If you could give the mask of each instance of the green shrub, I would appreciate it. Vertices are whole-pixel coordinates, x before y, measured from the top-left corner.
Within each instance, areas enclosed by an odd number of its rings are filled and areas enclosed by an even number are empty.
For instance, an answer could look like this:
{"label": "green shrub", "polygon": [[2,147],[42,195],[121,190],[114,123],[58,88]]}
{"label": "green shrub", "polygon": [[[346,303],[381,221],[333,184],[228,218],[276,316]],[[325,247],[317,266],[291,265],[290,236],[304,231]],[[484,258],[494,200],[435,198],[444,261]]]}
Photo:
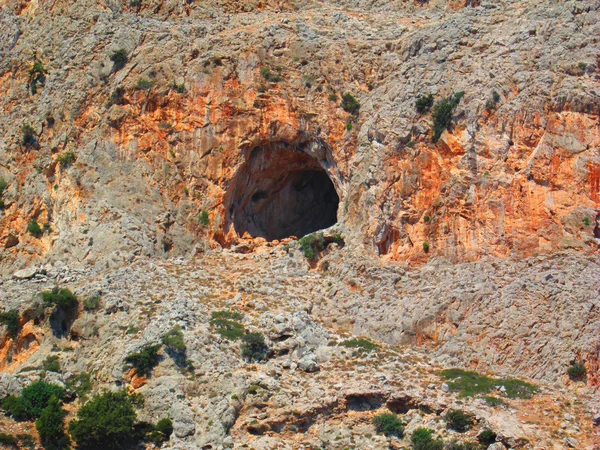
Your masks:
{"label": "green shrub", "polygon": [[438,141],[444,130],[448,129],[452,123],[452,115],[454,110],[464,95],[464,92],[460,92],[446,98],[439,100],[434,106],[432,115],[433,125],[432,132],[433,134],[432,138],[434,143]]}
{"label": "green shrub", "polygon": [[4,209],[5,208],[5,204],[3,199],[3,195],[5,191],[8,186],[8,183],[4,180],[5,179],[0,177],[0,209]]}
{"label": "green shrub", "polygon": [[28,124],[24,124],[21,128],[21,135],[22,133],[21,143],[26,147],[34,147],[37,143],[37,137],[34,129]]}
{"label": "green shrub", "polygon": [[59,400],[63,400],[65,393],[64,389],[59,386],[50,384],[43,381],[37,381],[24,388],[20,397],[14,396],[9,396],[4,399],[2,403],[2,409],[7,411],[17,420],[26,420],[35,419],[39,417],[48,404],[50,398],[55,397]]}
{"label": "green shrub", "polygon": [[66,168],[70,166],[73,162],[75,160],[75,156],[74,152],[70,151],[67,151],[57,157],[57,160],[62,168]]}
{"label": "green shrub", "polygon": [[45,81],[45,77],[48,73],[40,61],[35,61],[29,71],[29,86],[32,94],[36,95],[37,89],[37,85],[41,84],[43,85]]}
{"label": "green shrub", "polygon": [[567,373],[570,378],[575,381],[580,381],[585,379],[587,374],[587,370],[583,361],[573,361],[567,371]]}
{"label": "green shrub", "polygon": [[276,83],[282,81],[282,77],[278,75],[272,73],[268,67],[262,67],[260,71],[261,76],[266,80],[270,82]]}
{"label": "green shrub", "polygon": [[246,331],[243,325],[231,320],[223,319],[217,318],[219,319],[212,319],[210,322],[211,325],[216,327],[218,332],[221,336],[226,338],[230,340],[236,340],[241,338],[245,335]]}
{"label": "green shrub", "polygon": [[86,311],[94,311],[98,309],[101,301],[101,299],[100,295],[93,295],[95,296],[90,296],[85,298],[83,301],[83,306]]}
{"label": "green shrub", "polygon": [[349,119],[346,123],[346,129],[347,131],[351,131],[353,127],[352,121],[350,120]]}
{"label": "green shrub", "polygon": [[467,371],[460,369],[446,369],[441,372],[441,376],[452,381],[447,384],[451,390],[460,392],[459,396],[463,397],[474,396],[478,394],[486,394],[498,388],[503,387],[502,395],[509,398],[529,398],[537,392],[537,387],[531,384],[519,380],[507,378],[508,379],[499,379],[486,377],[471,371]]}
{"label": "green shrub", "polygon": [[495,109],[501,98],[499,93],[498,92],[494,90],[492,93],[492,99],[487,101],[486,104],[486,109],[491,110]]}
{"label": "green shrub", "polygon": [[29,417],[27,409],[23,403],[21,397],[10,395],[2,400],[1,406],[3,410],[8,412],[14,419],[19,421],[23,420],[27,420]]}
{"label": "green shrub", "polygon": [[116,72],[117,71],[123,68],[128,61],[128,57],[127,52],[125,49],[121,48],[121,49],[115,51],[111,54],[110,59],[113,63],[113,68]]}
{"label": "green shrub", "polygon": [[180,355],[185,355],[186,349],[185,343],[182,331],[180,326],[176,326],[170,330],[163,336],[162,341],[166,348],[173,353]]}
{"label": "green shrub", "polygon": [[185,92],[185,84],[178,84],[174,81],[172,85],[172,89],[176,91],[177,93],[182,94]]}
{"label": "green shrub", "polygon": [[423,242],[422,247],[423,247],[423,251],[426,253],[428,253],[430,248],[429,244],[427,242]]}
{"label": "green shrub", "polygon": [[451,442],[445,446],[444,450],[485,450],[485,448],[480,445],[479,443],[451,441],[453,442]]}
{"label": "green shrub", "polygon": [[360,103],[356,99],[351,93],[345,93],[342,97],[341,106],[345,111],[351,114],[358,114],[360,107]]}
{"label": "green shrub", "polygon": [[414,450],[443,450],[444,444],[442,440],[434,440],[432,436],[433,436],[434,431],[426,428],[418,428],[414,430],[411,436],[411,440]]}
{"label": "green shrub", "polygon": [[355,348],[362,352],[370,352],[379,348],[376,344],[365,338],[353,338],[339,343],[339,346],[350,348]]}
{"label": "green shrub", "polygon": [[43,410],[39,418],[35,423],[36,429],[45,448],[48,449],[52,448],[57,450],[70,447],[68,438],[64,432],[64,421],[65,413],[62,408],[59,400],[55,397],[51,397],[47,405]]}
{"label": "green shrub", "polygon": [[55,287],[50,291],[46,291],[41,293],[42,299],[46,307],[52,306],[56,306],[63,309],[68,310],[72,310],[77,309],[79,303],[77,297],[67,288],[61,288]]}
{"label": "green shrub", "polygon": [[372,422],[375,427],[376,431],[383,434],[387,436],[395,436],[399,438],[402,438],[404,434],[404,427],[402,422],[396,414],[390,413],[382,413],[373,417]]}
{"label": "green shrub", "polygon": [[264,337],[261,333],[255,332],[246,334],[242,337],[243,343],[241,346],[242,356],[252,361],[260,361],[266,359],[268,352],[268,348],[265,342]]}
{"label": "green shrub", "polygon": [[245,317],[242,313],[234,311],[220,310],[222,311],[216,311],[211,314],[211,319],[213,320],[220,319],[224,319],[238,321],[242,320]]}
{"label": "green shrub", "polygon": [[478,441],[487,448],[487,446],[488,446],[492,444],[497,441],[496,440],[497,435],[492,430],[488,429],[485,429],[481,431],[477,437]]}
{"label": "green shrub", "polygon": [[16,447],[18,442],[18,439],[11,435],[4,433],[0,432],[0,444],[8,446],[11,446]]}
{"label": "green shrub", "polygon": [[328,96],[329,101],[336,102],[338,99],[337,95],[334,93],[330,93]]}
{"label": "green shrub", "polygon": [[6,326],[9,336],[14,339],[17,337],[19,329],[19,314],[16,309],[12,309],[5,312],[0,312],[0,322]]}
{"label": "green shrub", "polygon": [[419,114],[424,114],[428,112],[431,108],[432,107],[434,102],[434,98],[432,94],[430,93],[431,94],[421,96],[417,101],[416,100],[415,107],[416,109]]}
{"label": "green shrub", "polygon": [[161,443],[167,441],[173,432],[173,426],[172,421],[168,418],[163,418],[156,424],[153,431],[151,432],[150,437],[151,440],[156,443]]}
{"label": "green shrub", "polygon": [[145,375],[149,375],[153,368],[157,366],[160,360],[158,353],[161,347],[161,344],[147,344],[142,347],[140,351],[130,354],[125,358],[125,362],[129,364],[134,368],[136,375],[140,376]]}
{"label": "green shrub", "polygon": [[143,78],[138,80],[136,87],[137,90],[148,90],[152,87],[153,83],[152,81],[145,79],[144,80]]}
{"label": "green shrub", "polygon": [[492,396],[484,396],[483,399],[486,403],[488,405],[493,407],[504,406],[506,405],[506,402],[496,397]]}
{"label": "green shrub", "polygon": [[16,436],[19,439],[21,447],[26,448],[32,450],[34,450],[36,445],[32,435],[30,434],[20,434]]}
{"label": "green shrub", "polygon": [[460,410],[451,410],[447,412],[445,419],[447,423],[448,428],[452,429],[459,432],[465,432],[469,430],[473,424],[474,419],[473,415]]}
{"label": "green shrub", "polygon": [[208,213],[206,210],[203,210],[200,215],[199,219],[199,223],[203,226],[208,226],[210,223],[210,221]]}
{"label": "green shrub", "polygon": [[300,249],[304,254],[306,258],[310,261],[314,261],[317,259],[318,255],[325,247],[325,241],[324,237],[322,233],[313,233],[302,237],[299,241]]}
{"label": "green shrub", "polygon": [[69,432],[76,443],[78,450],[95,450],[99,449],[112,450],[121,450],[136,443],[139,439],[139,434],[135,432],[136,414],[133,407],[131,399],[125,392],[108,392],[95,396],[78,411],[77,418],[69,424]]}
{"label": "green shrub", "polygon": [[54,356],[51,355],[46,358],[42,363],[42,369],[46,371],[54,372],[59,373],[61,372],[59,357],[54,355]]}

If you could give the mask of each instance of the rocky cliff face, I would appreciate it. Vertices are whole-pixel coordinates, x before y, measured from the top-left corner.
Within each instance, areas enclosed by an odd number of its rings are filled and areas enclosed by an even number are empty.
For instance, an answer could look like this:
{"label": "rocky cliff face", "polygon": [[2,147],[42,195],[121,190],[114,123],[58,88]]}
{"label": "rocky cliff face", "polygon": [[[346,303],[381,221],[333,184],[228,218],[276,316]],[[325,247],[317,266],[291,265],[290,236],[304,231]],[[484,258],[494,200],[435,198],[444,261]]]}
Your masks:
{"label": "rocky cliff face", "polygon": [[[27,370],[68,339],[77,349],[77,358],[63,362],[73,372],[94,371],[97,389],[139,384],[119,372],[125,352],[161,338],[159,333],[179,323],[193,341],[192,358],[214,361],[205,378],[219,380],[205,392],[168,365],[142,388],[183,392],[175,395],[176,448],[236,443],[273,448],[318,443],[320,432],[333,444],[336,433],[344,436],[339,447],[380,448],[389,443],[361,441],[369,430],[346,437],[347,423],[364,423],[370,415],[354,416],[353,397],[324,401],[350,372],[346,356],[331,353],[326,343],[347,333],[369,336],[384,345],[426,348],[424,368],[456,366],[568,385],[564,372],[571,361],[586,361],[590,389],[600,384],[598,243],[600,238],[600,1],[423,1],[231,2],[7,0],[0,5],[0,180],[0,263],[2,308],[20,311],[20,337],[0,339],[0,368],[18,376],[4,385],[19,386],[38,375]],[[249,325],[258,328],[297,322],[297,310],[308,310],[299,328],[312,330],[264,373],[280,381],[252,382],[238,354],[229,362],[228,345],[215,343],[205,314],[225,305],[207,300],[216,298],[250,314]],[[30,319],[32,296],[54,284],[69,285],[82,296],[99,289],[109,296],[98,316],[82,312],[64,338],[52,338],[48,323]],[[163,277],[174,277],[171,262],[182,256],[177,266],[190,287],[170,286],[170,300],[186,298],[179,312],[128,302]],[[539,428],[506,432],[548,446],[583,432],[594,437],[585,414],[599,411],[590,403],[577,430],[545,422]],[[336,381],[286,379],[288,364],[299,364],[307,354],[330,365]],[[306,261],[293,238],[326,228],[326,248],[315,261]],[[286,409],[305,381],[322,395],[298,417]],[[254,383],[290,396],[281,404],[246,400],[246,389]],[[198,293],[191,285],[202,262],[223,268],[224,281],[214,284],[216,275],[198,277]],[[306,442],[281,424],[293,417],[295,430],[308,431],[314,414],[326,418]],[[115,335],[117,323],[142,321],[150,330],[134,337]],[[271,288],[265,290],[250,277],[236,285],[238,262]],[[383,407],[395,394],[381,390],[362,403]],[[294,286],[275,299],[280,273],[293,275]],[[167,411],[167,404],[150,405],[142,413],[153,419]],[[15,270],[34,267],[30,281],[10,280]],[[130,275],[125,268],[133,264],[141,274],[148,263],[156,276]],[[429,414],[445,410],[450,400],[443,393]],[[418,111],[414,102],[431,94],[432,108]],[[257,411],[267,403],[269,420],[257,427]],[[394,356],[390,357],[384,377],[395,377]],[[445,121],[436,136],[444,99],[448,99]],[[536,408],[526,403],[511,406],[526,412]],[[368,372],[363,381],[367,384],[381,374]],[[273,334],[271,344],[284,346],[281,336]],[[227,391],[229,401],[207,395]],[[91,367],[106,352],[102,367]],[[130,284],[138,276],[146,285]],[[593,445],[592,437],[576,445]]]}

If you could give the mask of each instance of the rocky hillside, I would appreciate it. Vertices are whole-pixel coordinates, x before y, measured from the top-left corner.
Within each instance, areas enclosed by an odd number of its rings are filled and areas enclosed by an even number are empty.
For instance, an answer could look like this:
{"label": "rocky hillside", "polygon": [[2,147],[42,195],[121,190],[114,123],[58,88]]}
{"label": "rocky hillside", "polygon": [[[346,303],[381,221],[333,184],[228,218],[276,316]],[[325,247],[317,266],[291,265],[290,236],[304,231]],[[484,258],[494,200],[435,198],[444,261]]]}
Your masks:
{"label": "rocky hillside", "polygon": [[[597,448],[600,444],[598,388],[600,384],[600,132],[600,0],[261,1],[132,1],[3,0],[0,4],[0,315],[0,398],[19,393],[40,378],[67,388],[64,404],[70,423],[89,395],[124,388],[146,399],[136,407],[138,419],[153,423],[168,416],[175,427],[165,444],[174,448],[419,448],[410,438],[416,429],[426,427],[442,440],[473,442],[487,428],[498,435],[491,448]],[[536,392],[514,396],[504,384],[473,396],[453,387],[471,375],[444,377],[442,369],[470,369],[490,376],[524,379],[536,386]],[[160,343],[158,366],[144,374],[134,371],[126,358]],[[384,411],[399,415],[405,433],[378,434],[371,419]],[[29,434],[40,445],[32,420],[18,421],[7,413],[0,424],[10,435]],[[77,296],[76,308],[41,300],[41,292],[67,288]],[[448,428],[449,412],[458,408],[474,415],[467,434]],[[162,341],[171,330],[182,332],[185,358]],[[264,336],[264,352],[243,353],[253,332]],[[581,364],[586,376],[567,376],[567,370]],[[90,384],[87,395],[76,389],[83,376]]]}

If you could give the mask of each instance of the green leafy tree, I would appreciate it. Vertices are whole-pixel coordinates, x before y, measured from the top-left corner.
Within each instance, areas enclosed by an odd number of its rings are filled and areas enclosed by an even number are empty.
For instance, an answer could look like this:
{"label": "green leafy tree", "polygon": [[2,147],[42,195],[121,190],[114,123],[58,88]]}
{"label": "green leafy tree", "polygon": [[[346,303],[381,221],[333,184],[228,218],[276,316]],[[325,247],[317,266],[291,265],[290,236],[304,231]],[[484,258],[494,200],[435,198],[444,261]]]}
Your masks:
{"label": "green leafy tree", "polygon": [[108,392],[95,396],[78,411],[77,418],[69,424],[69,432],[76,443],[78,450],[118,450],[125,449],[139,441],[139,433],[135,430],[136,414],[129,396],[124,392]]}
{"label": "green leafy tree", "polygon": [[65,413],[62,408],[59,400],[54,396],[49,399],[47,406],[43,410],[39,418],[35,423],[39,435],[43,445],[47,450],[52,449],[61,449],[69,447],[69,440],[64,431],[64,421]]}

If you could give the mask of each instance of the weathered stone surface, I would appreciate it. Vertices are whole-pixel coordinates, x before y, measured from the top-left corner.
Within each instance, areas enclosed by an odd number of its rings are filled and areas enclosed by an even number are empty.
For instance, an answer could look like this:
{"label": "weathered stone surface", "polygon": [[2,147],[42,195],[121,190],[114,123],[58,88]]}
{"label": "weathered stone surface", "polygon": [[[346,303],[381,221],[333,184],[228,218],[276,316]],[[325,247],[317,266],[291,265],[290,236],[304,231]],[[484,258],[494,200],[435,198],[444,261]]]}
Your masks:
{"label": "weathered stone surface", "polygon": [[13,278],[21,280],[33,278],[36,274],[38,272],[38,268],[34,266],[31,266],[17,271],[13,274]]}

